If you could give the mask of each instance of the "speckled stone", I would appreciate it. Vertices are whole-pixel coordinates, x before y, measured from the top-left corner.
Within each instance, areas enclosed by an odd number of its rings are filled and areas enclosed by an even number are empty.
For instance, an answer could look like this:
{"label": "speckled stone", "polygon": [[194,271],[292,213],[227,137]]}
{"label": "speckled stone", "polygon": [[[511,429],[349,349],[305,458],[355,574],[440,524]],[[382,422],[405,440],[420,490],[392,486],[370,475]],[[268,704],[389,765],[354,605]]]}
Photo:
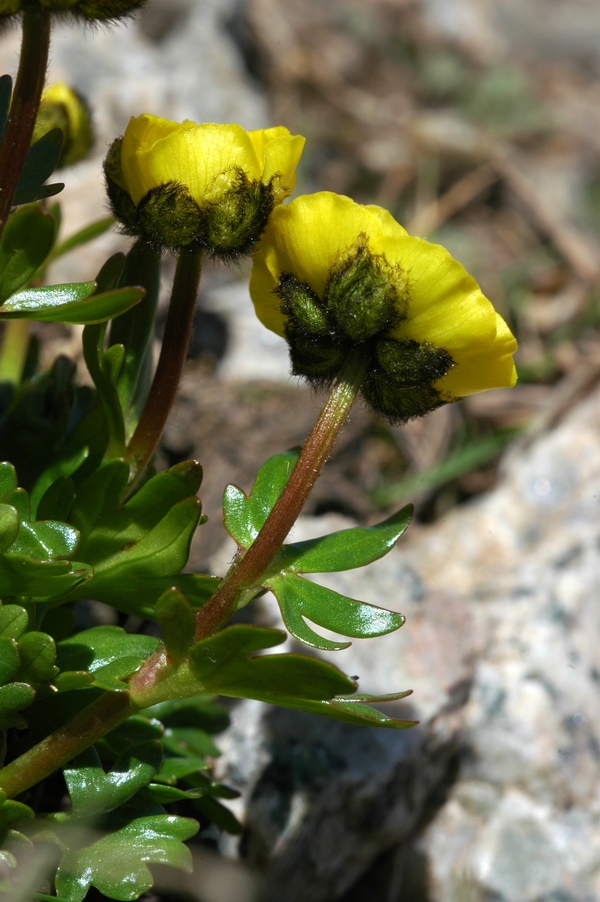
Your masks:
{"label": "speckled stone", "polygon": [[[231,738],[242,732],[260,752],[254,770],[237,739],[226,738],[223,772],[233,774],[244,794],[239,809],[246,822],[245,852],[252,861],[267,864],[268,900],[328,902],[341,897],[382,851],[398,844],[412,844],[426,860],[429,902],[591,902],[600,898],[600,607],[597,599],[600,572],[600,393],[598,389],[568,415],[555,430],[513,450],[505,462],[503,480],[494,492],[450,513],[432,526],[413,529],[394,552],[371,567],[321,580],[341,592],[403,611],[408,619],[401,631],[379,639],[359,641],[333,659],[348,673],[360,675],[362,691],[382,692],[413,687],[409,713],[421,719],[420,727],[402,734],[339,729],[340,725],[252,706],[235,709]],[[315,754],[320,748],[329,768],[325,784],[312,784],[302,757]],[[458,774],[443,805],[433,801],[436,788],[455,779],[452,770],[458,752]],[[356,830],[369,811],[378,812],[368,831]],[[424,833],[417,825],[438,806]],[[270,608],[266,621],[276,623],[276,611]],[[243,755],[245,773],[235,772]],[[333,841],[324,842],[323,823]]]}

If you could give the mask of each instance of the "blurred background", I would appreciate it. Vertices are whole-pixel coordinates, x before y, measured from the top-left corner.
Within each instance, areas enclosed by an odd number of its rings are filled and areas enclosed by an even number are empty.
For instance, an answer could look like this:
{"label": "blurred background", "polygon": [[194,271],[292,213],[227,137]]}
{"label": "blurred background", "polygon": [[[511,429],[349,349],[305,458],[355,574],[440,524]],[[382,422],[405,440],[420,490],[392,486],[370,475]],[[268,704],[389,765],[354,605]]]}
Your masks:
{"label": "blurred background", "polygon": [[[415,686],[416,710],[424,725],[418,739],[373,739],[370,749],[347,733],[265,719],[250,709],[233,714],[238,731],[225,743],[223,773],[243,793],[238,813],[246,825],[243,855],[267,880],[260,892],[246,870],[180,889],[203,902],[250,899],[325,902],[593,902],[600,899],[600,802],[597,797],[599,771],[597,614],[591,612],[599,570],[596,490],[600,484],[599,408],[600,352],[600,11],[596,0],[211,0],[151,0],[130,25],[93,31],[60,26],[55,30],[49,81],[65,80],[88,97],[95,115],[95,155],[64,173],[63,211],[66,234],[107,213],[100,167],[106,148],[131,117],[145,111],[177,120],[237,122],[250,129],[278,123],[307,138],[295,193],[328,189],[387,207],[410,232],[443,244],[471,271],[519,339],[517,388],[479,394],[396,429],[357,408],[306,510],[326,523],[373,522],[410,500],[416,503],[416,523],[403,558],[376,579],[378,597],[399,594],[398,609],[414,613],[402,633],[402,666],[392,640],[378,665],[360,661],[374,692]],[[204,280],[190,364],[160,451],[164,466],[197,455],[205,467],[204,506],[211,522],[194,547],[193,565],[213,568],[226,535],[218,525],[222,486],[232,481],[246,488],[266,455],[301,442],[319,410],[319,398],[289,378],[285,344],[256,324],[247,293],[248,264],[228,269],[209,266]],[[330,783],[348,803],[348,772],[367,799],[373,843],[352,826],[352,812],[324,822],[318,800]],[[108,254],[127,245],[113,232],[55,266],[55,281],[91,278]],[[348,852],[335,877],[319,859],[314,837],[325,822]],[[304,780],[276,750],[321,749],[322,777]],[[77,331],[50,325],[41,332],[46,360],[58,352],[79,353]],[[2,71],[14,72],[20,35],[9,29],[0,41]],[[244,769],[238,748],[258,752],[265,753],[251,773]],[[412,773],[411,802],[390,790]],[[338,764],[351,747],[365,767],[353,770]],[[284,791],[271,772],[277,761],[291,777]],[[374,790],[373,761],[391,780]],[[284,797],[286,816],[265,813]],[[549,565],[563,559],[564,586]],[[383,797],[398,801],[378,816]],[[579,546],[581,571],[569,569]]]}

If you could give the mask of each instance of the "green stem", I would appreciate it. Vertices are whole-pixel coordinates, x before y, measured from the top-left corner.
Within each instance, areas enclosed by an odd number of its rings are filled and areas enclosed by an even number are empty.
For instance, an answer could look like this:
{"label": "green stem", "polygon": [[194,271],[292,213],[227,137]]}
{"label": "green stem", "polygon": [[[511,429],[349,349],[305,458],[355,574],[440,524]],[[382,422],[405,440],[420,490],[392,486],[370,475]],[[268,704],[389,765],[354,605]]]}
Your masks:
{"label": "green stem", "polygon": [[[365,363],[361,356],[347,360],[313,429],[307,439],[297,462],[283,491],[254,542],[244,554],[237,558],[216,593],[196,615],[196,639],[200,640],[214,633],[235,610],[241,594],[255,587],[289,532],[302,509],[329,455],[334,442],[357,396],[365,375]],[[163,680],[170,665],[163,646],[148,658],[142,667],[130,680],[131,693],[107,693],[50,736],[0,771],[0,787],[10,799],[43,779],[86,749],[144,705],[143,698],[155,700],[155,687]]]}
{"label": "green stem", "polygon": [[311,492],[331,451],[333,444],[355,401],[365,376],[366,364],[362,356],[356,355],[347,359],[324,407],[306,442],[284,489],[255,540],[248,550],[235,561],[213,597],[196,613],[196,641],[211,635],[234,613],[242,592],[254,586],[268,567],[295,522]]}
{"label": "green stem", "polygon": [[186,248],[181,251],[178,259],[159,360],[150,391],[139,421],[128,446],[134,482],[149,462],[157,446],[176,396],[190,341],[196,301],[202,268],[203,250]]}
{"label": "green stem", "polygon": [[21,381],[29,344],[30,332],[30,323],[26,320],[9,320],[5,322],[0,347],[0,381],[7,381],[17,386]]}
{"label": "green stem", "polygon": [[131,703],[128,692],[121,693],[106,693],[41,742],[0,770],[0,788],[8,798],[13,798],[47,777],[66,764],[74,757],[115,728],[137,710]]}
{"label": "green stem", "polygon": [[50,40],[50,12],[32,4],[25,6],[23,17],[23,32],[19,66],[8,119],[0,148],[0,236],[11,210],[15,194],[31,142],[45,80]]}

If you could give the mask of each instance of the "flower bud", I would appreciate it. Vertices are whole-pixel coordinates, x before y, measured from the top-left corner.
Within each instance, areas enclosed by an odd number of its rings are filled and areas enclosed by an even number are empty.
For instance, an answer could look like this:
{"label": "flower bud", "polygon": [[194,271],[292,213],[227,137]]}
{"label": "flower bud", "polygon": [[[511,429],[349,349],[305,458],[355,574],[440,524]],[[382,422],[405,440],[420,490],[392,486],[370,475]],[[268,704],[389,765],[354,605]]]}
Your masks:
{"label": "flower bud", "polygon": [[465,270],[444,248],[411,236],[384,210],[374,206],[360,206],[348,198],[325,192],[299,198],[273,212],[254,260],[249,289],[260,321],[288,340],[293,373],[304,376],[316,386],[332,384],[348,356],[361,355],[367,372],[360,392],[370,407],[398,424],[466,395],[495,387],[512,386],[517,378],[512,356],[517,344],[508,327]]}
{"label": "flower bud", "polygon": [[107,190],[114,214],[121,222],[126,233],[142,236],[157,248],[178,248],[194,245],[206,248],[211,254],[223,258],[235,258],[251,250],[263,232],[271,212],[292,190],[295,183],[295,169],[303,148],[304,138],[293,136],[283,127],[247,132],[238,125],[200,124],[187,121],[180,124],[148,115],[131,119],[123,137],[112,144],[105,163]]}
{"label": "flower bud", "polygon": [[33,134],[32,143],[57,126],[63,132],[63,143],[58,165],[60,167],[71,165],[85,158],[92,147],[93,137],[90,112],[87,104],[80,94],[64,84],[57,83],[46,90],[43,94]]}

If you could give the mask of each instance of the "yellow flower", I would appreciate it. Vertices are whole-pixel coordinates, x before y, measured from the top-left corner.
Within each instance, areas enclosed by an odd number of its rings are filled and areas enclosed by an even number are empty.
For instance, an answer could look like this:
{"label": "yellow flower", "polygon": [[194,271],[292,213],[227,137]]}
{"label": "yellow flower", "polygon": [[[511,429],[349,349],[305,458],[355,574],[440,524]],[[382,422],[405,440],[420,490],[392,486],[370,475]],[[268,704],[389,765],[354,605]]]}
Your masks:
{"label": "yellow flower", "polygon": [[317,384],[327,384],[334,380],[344,359],[350,354],[363,354],[368,364],[362,395],[377,410],[397,423],[423,414],[441,404],[491,388],[515,385],[516,373],[512,357],[517,344],[507,325],[470,275],[443,247],[409,235],[387,211],[375,206],[361,206],[346,197],[324,192],[299,198],[274,211],[254,259],[249,289],[259,318],[270,329],[289,340],[293,371]]}
{"label": "yellow flower", "polygon": [[64,83],[58,83],[49,87],[43,94],[33,134],[32,143],[57,126],[63,132],[63,143],[59,160],[59,166],[67,166],[79,161],[87,155],[93,143],[93,137],[90,111],[85,101],[80,94]]}
{"label": "yellow flower", "polygon": [[221,256],[247,252],[260,236],[274,206],[282,201],[294,188],[296,167],[304,145],[303,137],[292,136],[286,128],[279,127],[247,132],[238,125],[206,123],[198,125],[188,120],[178,123],[145,114],[131,120],[122,139],[113,144],[106,163],[109,194],[116,214],[131,233],[144,235],[155,245],[173,247],[196,243]]}

